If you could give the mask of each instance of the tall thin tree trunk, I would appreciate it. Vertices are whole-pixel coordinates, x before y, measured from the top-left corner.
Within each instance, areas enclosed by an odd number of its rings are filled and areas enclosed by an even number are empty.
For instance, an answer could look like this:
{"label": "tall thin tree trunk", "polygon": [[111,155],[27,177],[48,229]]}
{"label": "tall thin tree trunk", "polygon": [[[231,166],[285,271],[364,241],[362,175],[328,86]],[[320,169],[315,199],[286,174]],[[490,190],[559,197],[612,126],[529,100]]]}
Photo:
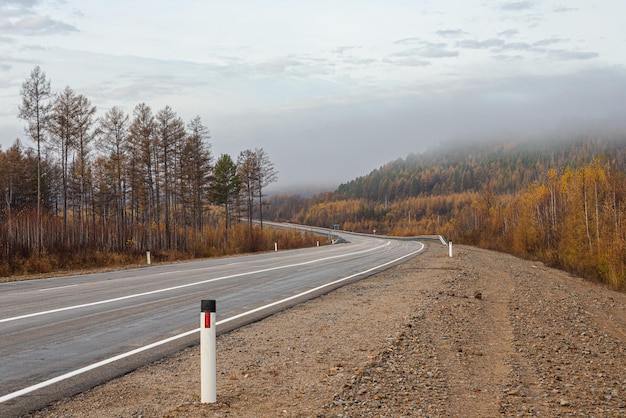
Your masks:
{"label": "tall thin tree trunk", "polygon": [[589,249],[591,252],[592,248],[592,243],[590,234],[588,210],[587,197],[586,178],[583,170],[583,193],[584,209],[584,213],[586,233]]}

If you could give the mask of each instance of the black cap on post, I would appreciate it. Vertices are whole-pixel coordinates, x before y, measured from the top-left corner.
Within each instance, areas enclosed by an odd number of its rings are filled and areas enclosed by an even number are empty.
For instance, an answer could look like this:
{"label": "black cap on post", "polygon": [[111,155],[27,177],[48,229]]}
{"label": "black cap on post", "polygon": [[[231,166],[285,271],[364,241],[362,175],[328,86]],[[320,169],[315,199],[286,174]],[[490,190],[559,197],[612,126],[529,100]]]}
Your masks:
{"label": "black cap on post", "polygon": [[216,300],[201,300],[201,312],[212,312],[212,313],[216,312]]}

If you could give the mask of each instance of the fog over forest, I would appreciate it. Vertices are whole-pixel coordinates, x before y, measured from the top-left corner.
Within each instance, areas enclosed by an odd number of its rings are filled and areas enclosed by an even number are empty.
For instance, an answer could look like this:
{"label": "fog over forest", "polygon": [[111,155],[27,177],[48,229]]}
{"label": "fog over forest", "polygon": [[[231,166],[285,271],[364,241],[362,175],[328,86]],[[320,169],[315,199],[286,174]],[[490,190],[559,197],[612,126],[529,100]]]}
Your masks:
{"label": "fog over forest", "polygon": [[243,149],[264,148],[274,162],[280,177],[273,190],[330,189],[394,159],[453,140],[518,137],[544,135],[548,140],[556,132],[582,132],[589,126],[610,126],[626,119],[622,105],[626,92],[626,32],[622,31],[626,4],[617,0],[598,2],[583,0],[566,5],[559,1],[443,1],[431,2],[378,1],[260,2],[243,3],[151,2],[91,2],[44,0],[22,2],[0,0],[0,145],[6,150],[18,136],[32,147],[17,116],[21,84],[36,64],[42,67],[57,93],[67,86],[89,98],[101,116],[116,105],[129,114],[141,102],[157,110],[169,106],[187,122],[199,115],[209,130],[214,153],[235,155]]}

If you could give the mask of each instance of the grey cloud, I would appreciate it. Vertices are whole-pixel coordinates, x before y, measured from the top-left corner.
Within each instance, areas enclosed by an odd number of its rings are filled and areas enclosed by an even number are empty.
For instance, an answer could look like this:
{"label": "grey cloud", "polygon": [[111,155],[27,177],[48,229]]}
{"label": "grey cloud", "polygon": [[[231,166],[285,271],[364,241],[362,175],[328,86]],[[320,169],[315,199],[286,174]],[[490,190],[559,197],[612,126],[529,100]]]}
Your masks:
{"label": "grey cloud", "polygon": [[399,57],[406,56],[410,56],[419,55],[421,49],[419,48],[410,48],[412,49],[408,49],[391,54],[393,56],[401,56]]}
{"label": "grey cloud", "polygon": [[6,9],[0,8],[0,26],[9,23],[9,19],[15,19],[20,18],[26,15],[30,14],[30,13],[23,10],[13,9]]}
{"label": "grey cloud", "polygon": [[31,8],[40,2],[39,0],[0,0],[0,7],[7,6],[15,6],[25,8]]}
{"label": "grey cloud", "polygon": [[48,16],[34,16],[22,19],[14,23],[6,22],[4,24],[0,24],[0,29],[8,29],[26,35],[46,35],[73,32],[77,32],[78,30],[75,26],[53,19]]}
{"label": "grey cloud", "polygon": [[[75,26],[49,17],[37,14],[35,7],[41,3],[39,0],[0,0],[0,31],[5,31],[13,35],[25,35],[30,36],[77,32],[78,30]],[[61,7],[66,3],[62,0],[57,0],[55,3]]]}
{"label": "grey cloud", "polygon": [[0,0],[0,9],[6,8],[10,8],[24,11],[25,10],[29,10],[41,2],[38,0]]}
{"label": "grey cloud", "polygon": [[515,11],[526,10],[530,9],[534,6],[534,2],[530,1],[517,1],[513,2],[509,2],[504,4],[499,7],[503,10],[510,11]]}
{"label": "grey cloud", "polygon": [[9,23],[8,19],[17,19],[32,15],[33,13],[32,9],[40,2],[37,0],[0,0],[0,30],[4,24],[5,25]]}
{"label": "grey cloud", "polygon": [[8,71],[12,69],[12,66],[8,64],[0,64],[0,71]]}
{"label": "grey cloud", "polygon": [[587,60],[597,58],[599,54],[592,51],[575,51],[563,49],[553,49],[547,48],[551,45],[568,41],[565,39],[553,38],[538,41],[532,44],[521,42],[514,42],[508,43],[495,40],[479,42],[475,41],[462,41],[456,45],[461,47],[477,49],[484,48],[490,48],[494,53],[493,58],[500,60],[508,60],[521,58],[518,54],[513,58],[504,52],[509,51],[526,51],[544,55],[550,58],[563,61],[570,60]]}
{"label": "grey cloud", "polygon": [[432,64],[428,61],[424,61],[416,57],[404,57],[406,58],[392,59],[388,58],[382,61],[385,63],[399,66],[420,67],[429,66]]}
{"label": "grey cloud", "polygon": [[464,31],[459,29],[448,29],[446,30],[440,30],[435,33],[438,35],[444,37],[456,37],[468,34]]}
{"label": "grey cloud", "polygon": [[395,41],[394,44],[400,44],[398,45],[409,44],[416,44],[424,42],[421,38],[416,37],[412,37],[410,38],[406,38]]}
{"label": "grey cloud", "polygon": [[352,58],[346,57],[342,62],[349,64],[358,65],[369,65],[378,62],[376,59],[368,58]]}
{"label": "grey cloud", "polygon": [[117,77],[114,81],[102,82],[96,85],[84,89],[86,94],[102,101],[112,100],[143,101],[149,101],[164,96],[179,95],[187,89],[192,87],[193,83],[179,77],[171,75],[137,73],[133,72]]}
{"label": "grey cloud", "polygon": [[294,59],[273,59],[275,60],[266,61],[259,64],[256,67],[264,73],[273,74],[282,74],[287,72],[291,69],[293,69],[302,65],[302,63]]}
{"label": "grey cloud", "polygon": [[484,41],[468,40],[464,40],[456,42],[456,46],[458,47],[470,49],[486,49],[503,46],[506,42],[500,39],[493,38]]}
{"label": "grey cloud", "polygon": [[508,37],[512,37],[518,34],[520,32],[517,30],[513,29],[509,29],[498,33],[498,36]]}
{"label": "grey cloud", "polygon": [[20,46],[20,50],[26,51],[41,52],[46,51],[49,49],[45,47],[40,45],[25,45],[21,47]]}
{"label": "grey cloud", "polygon": [[417,37],[412,37],[399,40],[394,42],[394,44],[403,45],[417,45],[416,47],[393,53],[394,56],[413,56],[415,55],[430,58],[438,58],[455,57],[460,54],[456,51],[451,51],[447,50],[448,44],[441,42],[435,43],[423,40]]}
{"label": "grey cloud", "polygon": [[[105,103],[135,102],[148,101],[165,97],[194,97],[189,92],[211,83],[220,78],[217,73],[225,66],[189,63],[178,61],[166,61],[128,56],[115,56],[79,51],[51,49],[39,53],[24,54],[24,56],[36,57],[46,63],[44,67],[48,75],[52,78],[54,86],[70,84],[75,88],[80,85],[80,92],[87,95],[100,108]],[[66,72],[69,67],[82,68],[85,73],[94,72],[98,75],[90,79],[78,73],[75,80],[59,82],[59,74]],[[244,75],[252,78],[253,71]],[[222,79],[225,84],[229,81]]]}
{"label": "grey cloud", "polygon": [[390,55],[400,57],[411,57],[416,56],[430,58],[439,58],[456,57],[460,54],[456,51],[449,51],[442,48],[430,47],[426,47],[424,48],[413,48],[395,53]]}
{"label": "grey cloud", "polygon": [[554,59],[565,61],[568,60],[587,60],[597,58],[599,54],[592,51],[577,51],[562,49],[551,49],[546,47],[555,44],[565,42],[568,40],[557,38],[551,38],[538,41],[532,44],[523,42],[501,43],[496,40],[479,42],[471,41],[463,41],[457,46],[477,49],[491,47],[492,51],[500,54],[494,54],[493,58],[502,60],[509,56],[502,53],[506,51],[526,51],[544,55]]}
{"label": "grey cloud", "polygon": [[540,47],[551,45],[558,43],[566,42],[567,40],[566,39],[556,38],[550,38],[548,39],[544,39],[533,43],[533,46]]}
{"label": "grey cloud", "polygon": [[359,47],[361,46],[340,46],[342,47],[338,47],[333,50],[336,53],[341,55],[348,51],[361,48]]}
{"label": "grey cloud", "polygon": [[305,68],[310,74],[314,71],[317,74],[328,74],[332,71],[333,67],[341,67],[344,69],[348,68],[365,67],[379,62],[378,59],[361,57],[347,53],[344,53],[361,47],[341,47],[334,50],[334,51],[338,56],[336,61],[325,59],[325,58],[305,56],[297,56],[304,68],[300,68],[299,74],[296,74],[292,71],[290,75],[305,75]]}
{"label": "grey cloud", "polygon": [[412,38],[411,44],[419,44],[419,46],[401,51],[391,54],[393,56],[407,57],[414,56],[418,56],[428,58],[443,58],[456,57],[459,55],[459,51],[451,51],[447,49],[447,43],[435,43],[419,40],[416,38]]}
{"label": "grey cloud", "polygon": [[15,43],[15,39],[14,39],[10,37],[4,36],[0,36],[0,43],[4,43],[6,44],[11,43]]}
{"label": "grey cloud", "polygon": [[595,52],[581,52],[577,51],[557,50],[548,50],[548,54],[554,58],[560,60],[587,60],[596,58],[600,55]]}
{"label": "grey cloud", "polygon": [[420,56],[428,58],[440,58],[455,57],[459,56],[459,52],[457,51],[450,51],[442,49],[436,49],[432,48],[434,49],[425,49],[421,51]]}
{"label": "grey cloud", "polygon": [[506,43],[500,48],[507,50],[529,50],[533,47],[529,44],[521,42],[515,42],[513,43]]}

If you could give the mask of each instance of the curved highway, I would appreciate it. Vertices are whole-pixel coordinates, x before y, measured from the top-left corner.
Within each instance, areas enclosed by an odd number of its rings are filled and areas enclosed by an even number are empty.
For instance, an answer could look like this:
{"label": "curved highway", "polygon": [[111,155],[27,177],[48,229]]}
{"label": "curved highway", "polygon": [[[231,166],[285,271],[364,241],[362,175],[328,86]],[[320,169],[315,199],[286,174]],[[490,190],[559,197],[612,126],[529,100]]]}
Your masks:
{"label": "curved highway", "polygon": [[182,348],[198,343],[200,300],[216,299],[218,333],[222,333],[343,285],[370,275],[405,261],[423,250],[425,245],[416,241],[347,234],[342,232],[341,236],[347,243],[313,248],[154,266],[130,270],[0,284],[0,416],[17,416],[42,407],[52,401],[87,389]]}

